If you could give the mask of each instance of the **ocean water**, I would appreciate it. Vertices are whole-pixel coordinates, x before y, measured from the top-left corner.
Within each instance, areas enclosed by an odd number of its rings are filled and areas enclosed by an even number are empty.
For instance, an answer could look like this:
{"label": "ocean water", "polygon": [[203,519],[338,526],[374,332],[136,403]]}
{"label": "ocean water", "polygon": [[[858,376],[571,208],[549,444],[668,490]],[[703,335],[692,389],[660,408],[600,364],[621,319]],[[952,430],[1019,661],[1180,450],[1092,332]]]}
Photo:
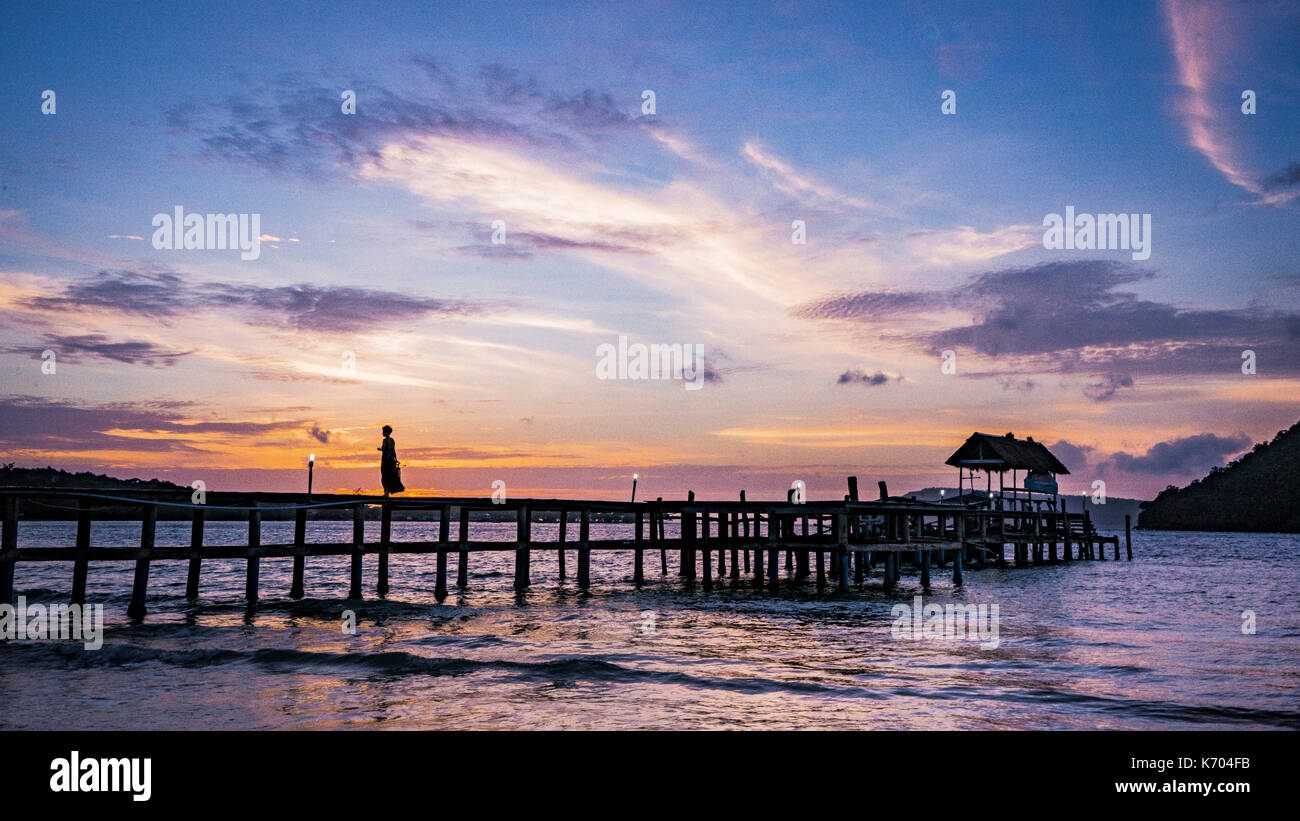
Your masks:
{"label": "ocean water", "polygon": [[[936,569],[927,603],[998,605],[998,647],[975,640],[894,636],[892,607],[922,592],[910,567],[893,593],[883,592],[879,569],[845,596],[785,581],[779,594],[755,588],[750,576],[707,592],[676,577],[674,556],[661,576],[658,554],[646,553],[647,584],[634,588],[630,554],[593,551],[590,592],[576,589],[576,551],[568,552],[569,579],[559,582],[555,555],[533,553],[533,590],[519,597],[512,589],[513,553],[471,554],[468,591],[455,590],[456,555],[448,556],[451,593],[441,604],[433,597],[435,556],[392,556],[391,591],[384,601],[373,596],[376,558],[365,558],[367,600],[347,602],[348,558],[307,558],[306,599],[288,600],[291,559],[261,560],[261,602],[250,610],[243,601],[244,563],[236,560],[205,560],[198,604],[184,600],[186,562],[155,562],[151,568],[149,616],[135,625],[126,619],[133,563],[91,563],[86,601],[105,606],[104,647],[86,651],[78,641],[0,641],[0,728],[9,729],[644,729],[1111,729],[1300,728],[1300,535],[1134,532],[1134,561],[1080,561],[1048,567],[967,569],[963,588],[952,588],[950,571]],[[32,602],[65,602],[71,587],[71,563],[18,564],[15,591]],[[20,545],[72,545],[72,523],[22,522]],[[139,523],[94,523],[94,544],[130,546],[138,539]],[[246,536],[244,523],[209,522],[207,544],[239,544]],[[351,523],[312,522],[309,540],[351,541]],[[394,522],[393,540],[436,539],[436,524]],[[160,522],[158,545],[188,545],[189,523]],[[514,540],[514,524],[474,524],[475,539]],[[263,524],[263,544],[291,542],[291,522]],[[592,538],[630,537],[626,525],[592,525]],[[534,524],[534,539],[553,538],[556,525]],[[1243,634],[1244,611],[1255,613],[1255,634]],[[355,612],[356,633],[345,633],[345,609]],[[368,523],[367,540],[377,540],[377,523]]]}

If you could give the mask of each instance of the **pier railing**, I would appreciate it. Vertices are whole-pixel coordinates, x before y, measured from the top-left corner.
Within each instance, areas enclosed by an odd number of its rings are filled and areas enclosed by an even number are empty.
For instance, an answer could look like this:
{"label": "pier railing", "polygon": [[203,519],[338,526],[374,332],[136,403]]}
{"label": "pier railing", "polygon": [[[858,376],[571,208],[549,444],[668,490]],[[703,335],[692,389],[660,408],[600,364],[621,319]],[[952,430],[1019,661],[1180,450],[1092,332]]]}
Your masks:
{"label": "pier railing", "polygon": [[[531,560],[534,551],[558,551],[559,578],[567,577],[566,554],[576,551],[578,588],[590,588],[592,552],[625,551],[633,553],[633,584],[645,583],[647,553],[663,577],[671,572],[710,591],[715,581],[748,579],[775,592],[785,584],[815,583],[819,591],[831,585],[843,593],[866,580],[876,566],[886,591],[895,588],[904,564],[917,571],[922,586],[929,586],[932,569],[950,567],[954,584],[962,585],[964,567],[1033,566],[1086,559],[1104,560],[1107,545],[1120,558],[1119,537],[1098,534],[1088,514],[1053,509],[1003,510],[900,500],[778,502],[749,500],[719,501],[659,499],[634,503],[593,500],[367,496],[363,495],[207,492],[204,504],[196,504],[185,491],[119,491],[0,488],[3,523],[0,545],[0,603],[13,603],[16,565],[29,562],[72,562],[72,603],[83,603],[91,562],[134,561],[135,569],[128,615],[141,618],[146,611],[150,564],[159,561],[188,561],[186,596],[198,598],[203,560],[243,560],[246,564],[245,596],[250,604],[259,600],[261,559],[292,559],[291,598],[302,598],[308,557],[350,556],[349,599],[364,598],[365,558],[375,557],[375,593],[383,597],[390,591],[389,556],[396,554],[436,554],[435,596],[440,600],[448,594],[448,556],[456,555],[456,587],[466,589],[472,553],[514,551],[514,589],[524,591],[533,583]],[[75,546],[19,545],[19,518],[76,521]],[[141,529],[138,548],[92,545],[91,522],[98,517],[139,521]],[[393,515],[437,514],[438,538],[433,541],[392,541]],[[204,545],[204,523],[219,516],[247,521],[247,544],[232,546]],[[308,541],[308,524],[316,517],[341,515],[353,521],[352,540],[343,542]],[[190,520],[190,545],[161,548],[154,543],[159,515]],[[474,540],[475,515],[515,519],[516,540]],[[263,517],[293,518],[292,543],[263,544]],[[630,538],[590,538],[592,521],[619,521],[631,526]],[[534,540],[531,524],[552,517],[559,523],[556,539]],[[377,513],[380,524],[378,541],[366,541],[365,521]],[[679,524],[671,538],[665,524],[672,520]],[[1131,538],[1126,526],[1125,543],[1132,559]]]}

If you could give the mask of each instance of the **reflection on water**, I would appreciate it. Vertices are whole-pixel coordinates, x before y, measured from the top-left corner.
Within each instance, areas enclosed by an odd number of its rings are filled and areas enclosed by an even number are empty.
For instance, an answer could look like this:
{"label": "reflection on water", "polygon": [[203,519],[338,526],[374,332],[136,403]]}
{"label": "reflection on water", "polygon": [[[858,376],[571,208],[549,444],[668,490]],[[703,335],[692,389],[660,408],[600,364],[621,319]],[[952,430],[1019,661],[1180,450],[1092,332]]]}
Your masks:
{"label": "reflection on water", "polygon": [[[125,620],[132,563],[92,563],[87,598],[104,604],[108,627],[103,650],[87,652],[76,642],[10,642],[0,646],[0,728],[22,728],[925,728],[1300,728],[1300,608],[1296,608],[1300,536],[1137,532],[1134,562],[1081,562],[1044,568],[967,571],[965,587],[956,591],[939,571],[928,603],[997,603],[1001,616],[996,650],[971,641],[916,641],[891,638],[890,606],[920,593],[915,576],[905,576],[895,594],[886,597],[876,576],[847,596],[817,592],[811,583],[773,595],[746,582],[720,584],[711,594],[659,572],[659,556],[647,556],[647,585],[634,589],[630,555],[593,552],[591,593],[575,589],[576,554],[569,553],[569,579],[560,583],[555,553],[533,555],[533,590],[521,597],[511,591],[513,553],[472,555],[469,591],[455,591],[456,556],[449,556],[452,593],[441,605],[433,598],[435,557],[393,555],[389,599],[347,603],[348,558],[307,558],[306,599],[288,600],[291,560],[263,559],[260,603],[252,610],[243,604],[244,564],[235,560],[205,560],[200,602],[185,602],[185,562],[153,564],[147,622],[133,626]],[[15,591],[33,601],[65,601],[71,585],[71,564],[19,564]],[[66,523],[23,522],[20,544],[72,545],[76,527]],[[139,523],[94,523],[94,543],[127,546],[138,540]],[[212,522],[204,533],[208,544],[239,544],[247,533],[243,523]],[[436,524],[395,522],[394,540],[436,539]],[[313,540],[350,541],[351,522],[311,524]],[[158,545],[188,545],[188,523],[158,523]],[[475,538],[514,540],[514,524],[475,525]],[[263,523],[263,544],[290,542],[292,523]],[[628,527],[592,525],[593,538],[628,537]],[[1246,609],[1256,612],[1257,634],[1240,631]],[[553,538],[556,525],[538,523],[533,538]],[[344,633],[345,608],[355,611],[356,634]],[[367,586],[373,591],[375,558],[366,557]]]}

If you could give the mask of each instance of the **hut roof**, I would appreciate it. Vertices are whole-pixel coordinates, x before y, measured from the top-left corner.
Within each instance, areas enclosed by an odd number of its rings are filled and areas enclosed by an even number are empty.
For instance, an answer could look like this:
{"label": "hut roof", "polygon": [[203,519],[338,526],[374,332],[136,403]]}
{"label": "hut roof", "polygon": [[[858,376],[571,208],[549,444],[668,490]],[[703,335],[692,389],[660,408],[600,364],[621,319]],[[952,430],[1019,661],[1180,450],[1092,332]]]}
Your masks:
{"label": "hut roof", "polygon": [[1011,434],[997,436],[978,432],[971,435],[946,462],[947,465],[969,467],[982,470],[1001,471],[1014,469],[1040,471],[1056,474],[1069,474],[1069,470],[1041,443],[1033,441],[1032,437],[1027,439],[1017,439]]}

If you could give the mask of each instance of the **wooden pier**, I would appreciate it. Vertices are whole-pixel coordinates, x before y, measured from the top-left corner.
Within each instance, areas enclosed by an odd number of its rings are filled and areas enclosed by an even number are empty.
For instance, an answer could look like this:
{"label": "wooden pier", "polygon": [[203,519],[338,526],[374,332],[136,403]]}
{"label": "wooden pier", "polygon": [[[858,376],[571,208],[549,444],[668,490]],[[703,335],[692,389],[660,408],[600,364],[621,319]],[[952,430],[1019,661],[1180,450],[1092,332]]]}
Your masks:
{"label": "wooden pier", "polygon": [[[436,554],[435,597],[447,596],[449,555],[456,555],[456,588],[466,589],[472,553],[514,551],[514,589],[525,592],[535,581],[530,559],[536,551],[557,551],[559,578],[566,578],[566,552],[576,551],[576,583],[581,590],[590,588],[593,553],[632,552],[634,585],[645,582],[647,553],[661,577],[672,572],[707,591],[726,580],[779,590],[784,586],[806,584],[843,593],[876,574],[886,591],[894,589],[905,566],[928,588],[933,571],[950,571],[955,585],[971,567],[1029,567],[1088,559],[1105,560],[1108,546],[1120,560],[1119,537],[1098,534],[1088,515],[1039,505],[999,509],[1000,498],[964,505],[889,499],[882,488],[881,501],[858,501],[856,477],[849,477],[849,494],[836,501],[750,501],[742,490],[737,501],[673,501],[613,502],[592,500],[390,497],[314,494],[207,492],[206,504],[194,505],[188,492],[69,490],[1,488],[0,603],[13,603],[16,565],[28,562],[70,562],[73,566],[71,602],[84,604],[87,576],[93,562],[135,562],[129,617],[145,616],[151,562],[188,561],[187,598],[198,598],[204,560],[242,560],[246,567],[245,599],[252,605],[262,593],[259,579],[261,560],[293,560],[289,598],[302,598],[309,557],[350,556],[349,600],[390,593],[389,557],[394,554]],[[77,522],[75,547],[18,544],[18,516],[33,511],[67,511],[54,517]],[[98,514],[120,520],[125,513],[140,523],[139,547],[93,546],[90,525]],[[244,546],[205,546],[204,525],[213,511],[246,520],[248,537]],[[437,541],[392,541],[393,513],[437,514]],[[337,518],[339,509],[349,512],[353,525],[351,542],[310,542],[308,524],[325,510]],[[473,513],[489,512],[516,520],[515,541],[473,540]],[[160,548],[154,541],[160,512],[191,521],[190,545]],[[293,543],[267,544],[261,538],[263,516],[293,517]],[[590,526],[595,519],[623,521],[632,526],[632,539],[590,539]],[[551,515],[559,522],[556,540],[534,540],[531,524]],[[365,541],[365,519],[377,509],[380,524],[378,541]],[[367,559],[373,559],[373,588],[366,584]],[[670,539],[665,524],[678,521],[679,533]],[[1132,559],[1131,541],[1126,529],[1127,556]]]}

